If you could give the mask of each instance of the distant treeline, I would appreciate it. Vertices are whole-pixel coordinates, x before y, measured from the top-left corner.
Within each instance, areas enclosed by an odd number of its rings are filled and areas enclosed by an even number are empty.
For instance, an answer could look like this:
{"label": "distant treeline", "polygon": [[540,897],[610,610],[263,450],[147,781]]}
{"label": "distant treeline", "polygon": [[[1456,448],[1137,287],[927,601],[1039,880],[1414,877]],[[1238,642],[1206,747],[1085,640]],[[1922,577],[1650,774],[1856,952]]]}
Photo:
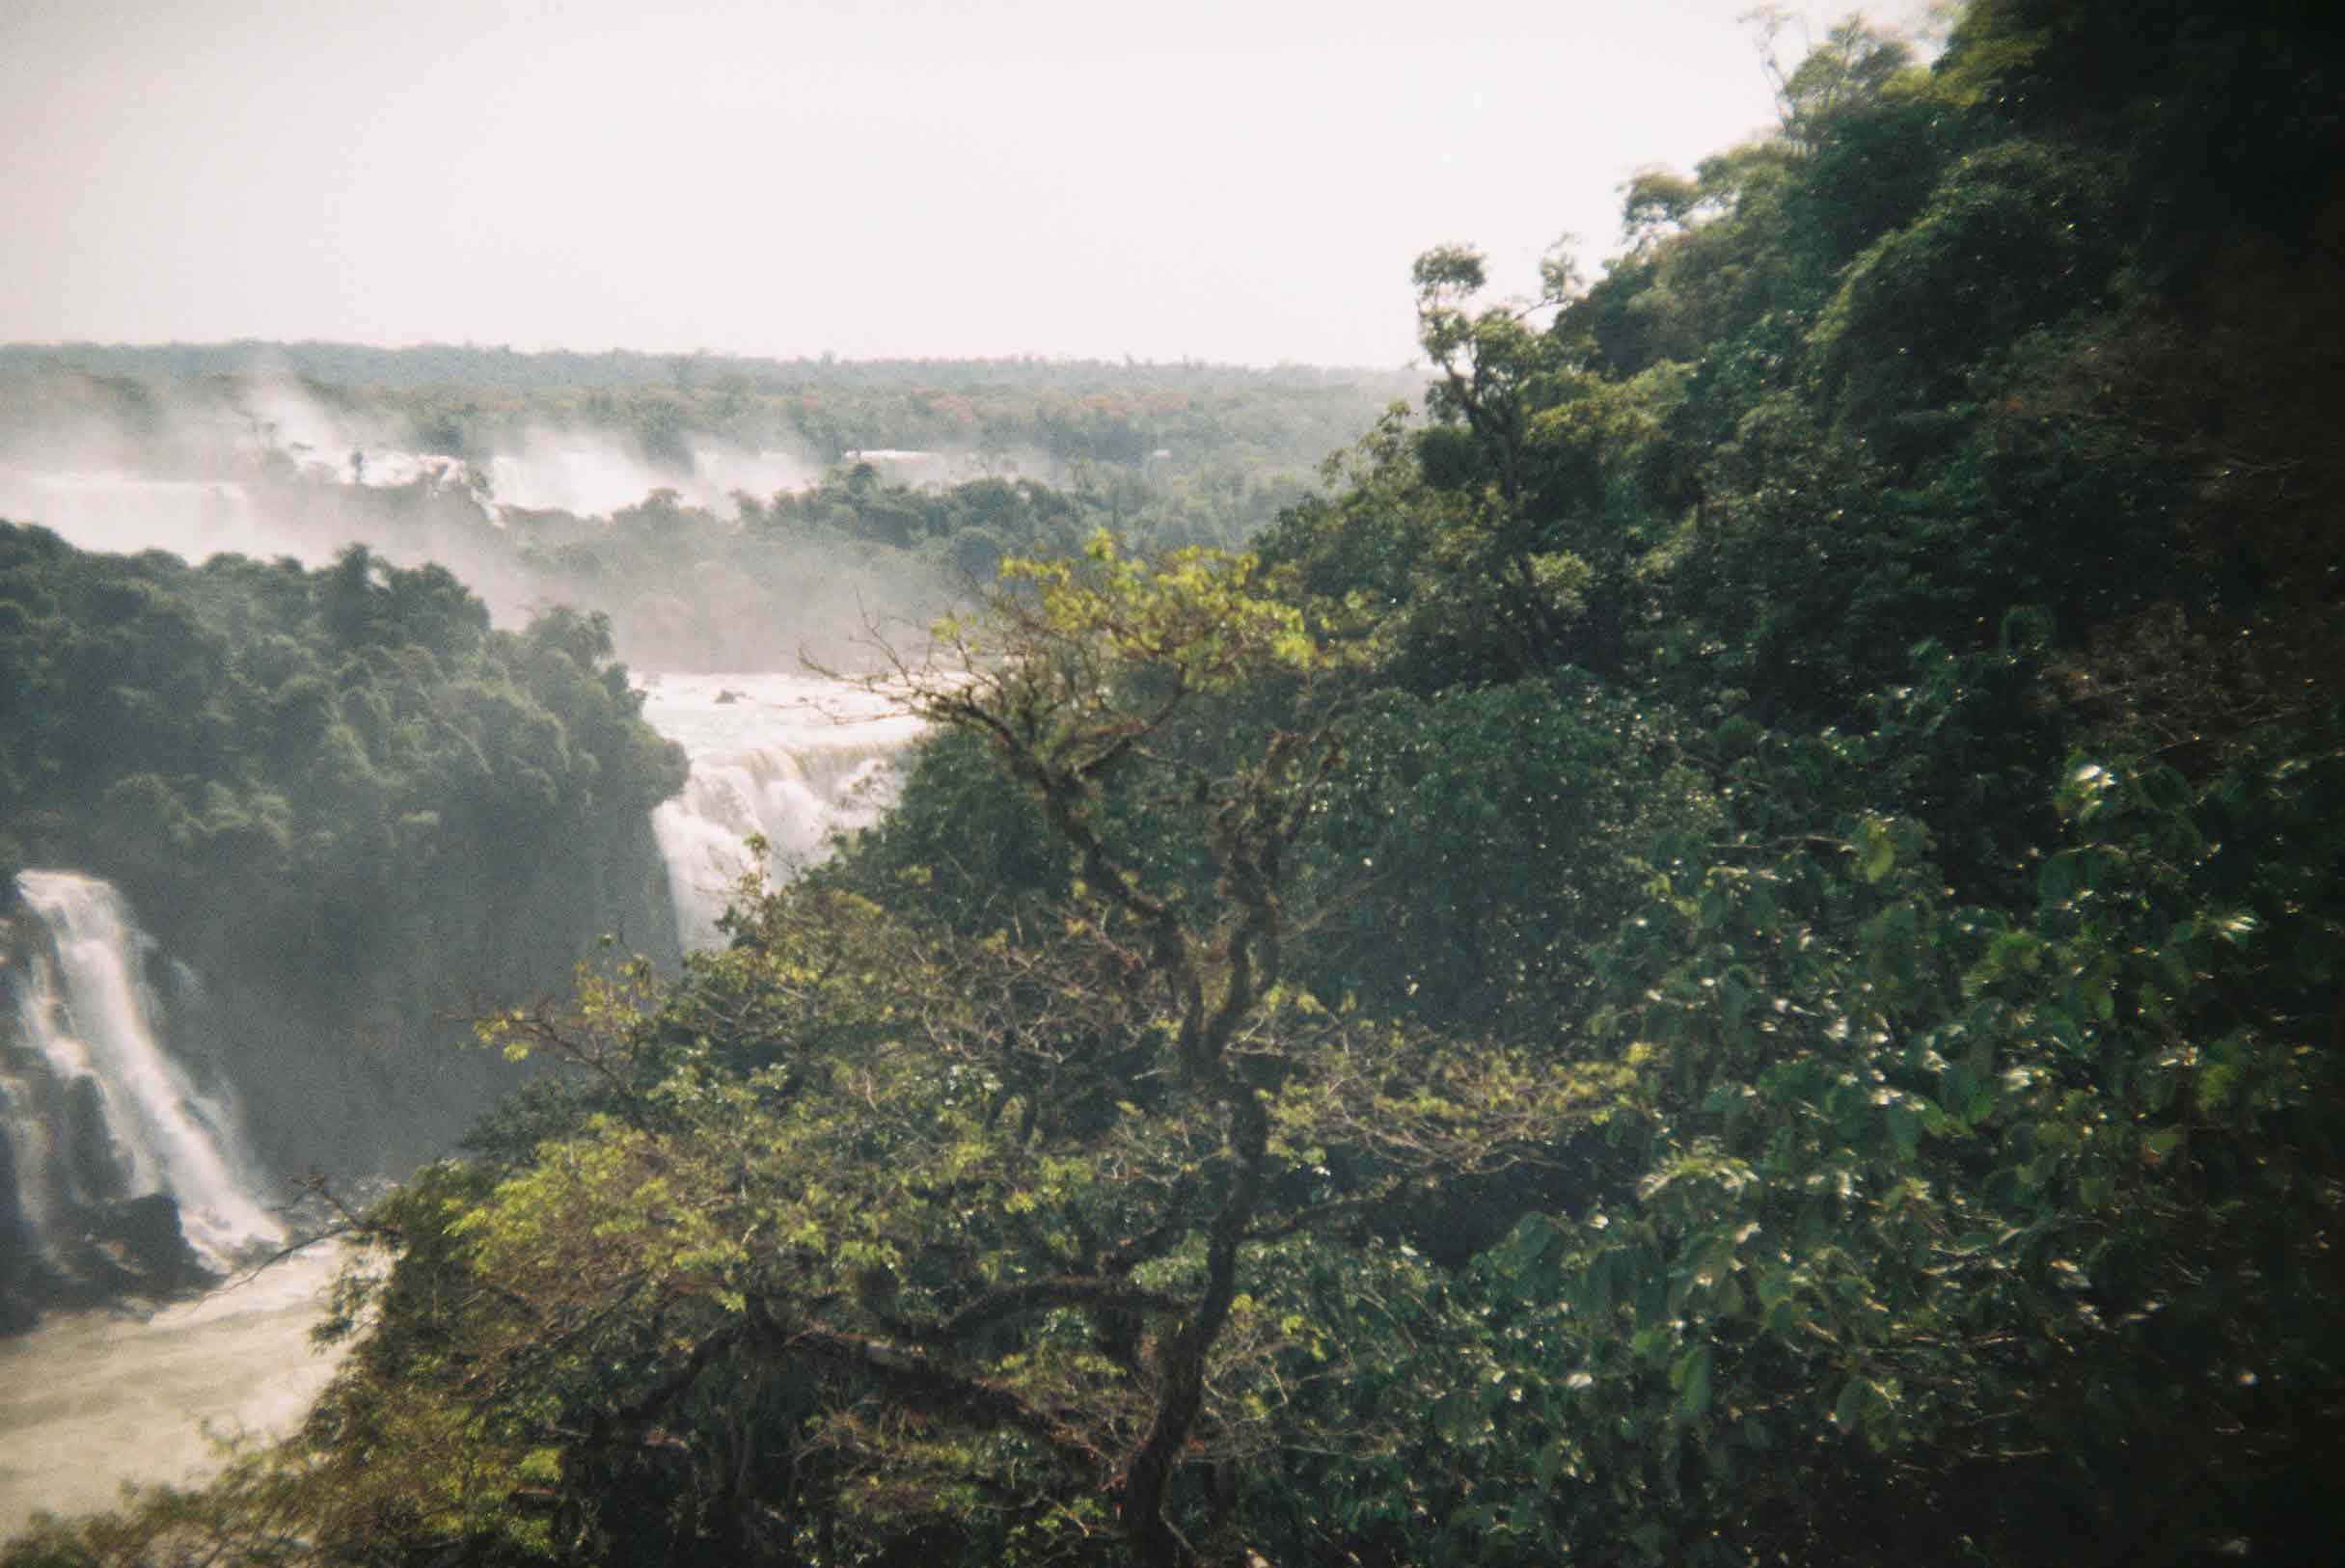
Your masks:
{"label": "distant treeline", "polygon": [[857,662],[857,647],[884,621],[914,625],[990,583],[1005,556],[1071,554],[1099,530],[1151,552],[1237,542],[1266,524],[1295,494],[1274,476],[1231,475],[1228,485],[1153,484],[1135,475],[1061,489],[1030,478],[985,478],[938,489],[888,483],[866,464],[832,472],[813,489],[743,500],[738,522],[658,496],[601,524],[550,512],[510,516],[503,537],[521,544],[515,562],[543,597],[609,611],[617,644],[646,668],[755,669],[794,667],[803,654],[832,665]]}
{"label": "distant treeline", "polygon": [[787,443],[825,462],[856,449],[918,447],[1046,457],[1055,463],[1142,464],[1163,451],[1183,470],[1222,462],[1302,469],[1356,436],[1389,401],[1413,395],[1423,384],[1416,372],[1046,360],[780,361],[628,352],[523,354],[470,346],[384,349],[341,344],[242,342],[213,345],[0,345],[0,442],[73,416],[110,418],[133,433],[162,434],[170,414],[184,404],[234,409],[253,388],[289,387],[341,415],[372,417],[390,439],[417,450],[480,459],[542,425],[586,424],[633,433],[647,457],[684,458],[686,433],[752,444]]}
{"label": "distant treeline", "polygon": [[[1358,439],[1412,384],[1404,376],[1003,361],[779,367],[810,378],[782,392],[750,386],[746,362],[678,361],[660,378],[593,377],[594,365],[650,365],[644,355],[578,356],[240,344],[219,348],[0,348],[0,458],[27,471],[80,467],[234,484],[248,501],[254,543],[230,530],[167,541],[178,549],[290,550],[314,560],[358,538],[399,563],[441,560],[499,607],[560,602],[610,614],[619,649],[639,662],[665,668],[776,668],[810,646],[839,658],[838,638],[873,615],[927,614],[966,582],[987,581],[1002,554],[1066,550],[1101,527],[1146,550],[1242,542],[1309,492],[1323,453]],[[581,448],[627,470],[642,487],[608,520],[524,507],[498,488],[504,461],[546,449]],[[387,450],[454,459],[403,485],[346,483],[353,452],[380,461]],[[798,472],[802,488],[719,499],[727,452],[765,472]],[[399,365],[448,371],[452,379],[362,379]],[[861,461],[863,452],[909,450],[931,459]],[[554,377],[573,361],[586,367],[574,382]],[[973,476],[906,483],[917,473]]]}
{"label": "distant treeline", "polygon": [[832,355],[788,360],[706,353],[654,354],[629,350],[517,352],[505,346],[430,344],[393,348],[336,342],[242,339],[224,343],[104,344],[82,342],[0,344],[0,375],[27,366],[62,366],[101,374],[171,380],[274,371],[345,384],[406,387],[440,385],[612,388],[739,379],[763,392],[813,386],[967,389],[999,387],[1087,392],[1138,387],[1225,390],[1236,388],[1402,387],[1423,379],[1415,367],[1332,367],[1299,365],[1254,367],[1200,362],[1116,361],[1028,356],[968,359],[935,358],[844,360]]}

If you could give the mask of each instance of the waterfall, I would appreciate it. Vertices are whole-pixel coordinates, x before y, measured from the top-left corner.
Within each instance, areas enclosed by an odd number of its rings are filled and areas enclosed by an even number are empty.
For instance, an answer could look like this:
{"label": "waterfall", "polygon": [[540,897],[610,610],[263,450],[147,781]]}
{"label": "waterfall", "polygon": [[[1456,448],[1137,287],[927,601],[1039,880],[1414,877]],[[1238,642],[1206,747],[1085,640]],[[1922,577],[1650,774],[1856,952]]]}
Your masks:
{"label": "waterfall", "polygon": [[769,675],[653,676],[646,685],[645,719],[686,748],[692,771],[684,792],[655,809],[652,827],[667,865],[680,936],[688,951],[716,944],[717,922],[740,875],[759,865],[748,842],[757,836],[768,844],[769,868],[787,875],[821,860],[836,834],[869,825],[893,799],[898,765],[920,733],[919,725],[868,694],[818,677]]}
{"label": "waterfall", "polygon": [[15,980],[20,1037],[33,1058],[0,1077],[20,1212],[36,1247],[52,1254],[68,1213],[117,1201],[164,1194],[176,1203],[182,1234],[201,1259],[222,1268],[257,1244],[282,1241],[284,1230],[253,1196],[259,1181],[226,1090],[206,1091],[162,1042],[162,1009],[144,979],[144,960],[153,945],[137,927],[121,896],[103,880],[64,872],[27,871],[16,879],[23,901],[48,929],[50,952],[37,954]]}
{"label": "waterfall", "polygon": [[0,515],[47,527],[85,549],[124,552],[163,547],[195,561],[221,551],[262,555],[275,541],[259,525],[251,496],[241,484],[222,481],[150,478],[120,472],[44,472],[0,462]]}

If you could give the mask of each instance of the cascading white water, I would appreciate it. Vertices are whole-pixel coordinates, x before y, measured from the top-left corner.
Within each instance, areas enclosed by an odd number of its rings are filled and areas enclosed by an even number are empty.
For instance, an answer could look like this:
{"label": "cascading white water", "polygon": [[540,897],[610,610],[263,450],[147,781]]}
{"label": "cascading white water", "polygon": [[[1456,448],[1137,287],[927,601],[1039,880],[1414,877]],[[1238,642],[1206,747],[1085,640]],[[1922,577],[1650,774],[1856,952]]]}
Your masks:
{"label": "cascading white water", "polygon": [[[26,1336],[0,1344],[0,1536],[21,1526],[33,1510],[102,1506],[122,1477],[185,1482],[214,1468],[201,1420],[271,1436],[297,1420],[331,1372],[334,1359],[305,1353],[306,1331],[320,1316],[336,1256],[319,1250],[243,1283],[137,1321],[114,1312],[55,1312]],[[27,1219],[36,1229],[83,1200],[71,1187],[75,1128],[37,1112],[61,1104],[60,1084],[83,1079],[104,1113],[112,1157],[177,1200],[188,1240],[215,1259],[279,1231],[251,1197],[233,1117],[224,1095],[206,1095],[164,1047],[159,1008],[143,982],[145,942],[120,897],[105,883],[71,874],[41,871],[19,879],[25,900],[47,925],[56,953],[15,976],[28,1058],[0,1062],[0,1104]],[[760,835],[772,846],[769,868],[782,874],[821,858],[834,833],[869,824],[894,796],[896,769],[921,729],[879,699],[818,677],[776,675],[665,676],[648,683],[645,718],[687,749],[694,770],[686,792],[653,818],[687,946],[711,945],[733,880],[751,861],[747,840]]]}
{"label": "cascading white water", "polygon": [[[205,1261],[223,1268],[256,1245],[284,1240],[284,1230],[255,1198],[256,1167],[243,1148],[232,1103],[225,1093],[205,1093],[159,1040],[160,1009],[144,981],[141,952],[150,945],[113,886],[99,879],[65,872],[28,870],[16,879],[23,900],[47,926],[56,960],[41,956],[17,984],[23,1037],[44,1063],[52,1085],[70,1090],[86,1083],[101,1110],[106,1158],[123,1176],[123,1196],[167,1193],[177,1205],[182,1234]],[[63,1202],[80,1195],[71,1190],[91,1159],[68,1162],[66,1130],[52,1124],[23,1135],[11,1125],[22,1207],[38,1240]],[[22,1083],[9,1087],[12,1107],[31,1101]],[[30,1120],[15,1109],[11,1123]]]}
{"label": "cascading white water", "polygon": [[166,548],[194,560],[224,551],[263,556],[286,541],[260,526],[247,489],[235,482],[156,478],[120,472],[41,471],[0,462],[0,517],[44,525],[84,549],[127,552],[150,548]]}
{"label": "cascading white water", "polygon": [[[41,1110],[51,1085],[28,1072],[13,1070],[0,1058],[0,1140],[4,1140],[14,1186],[20,1226],[44,1262],[54,1262],[51,1241],[57,1234],[65,1201],[57,1139]],[[20,998],[20,1007],[31,1005],[28,999]],[[0,1229],[9,1217],[0,1213]]]}
{"label": "cascading white water", "polygon": [[[215,1468],[204,1422],[273,1436],[297,1421],[332,1371],[334,1357],[306,1353],[306,1331],[320,1317],[337,1256],[321,1250],[142,1321],[114,1312],[53,1312],[30,1334],[0,1344],[0,1536],[20,1527],[34,1510],[100,1507],[123,1477],[184,1483]],[[47,926],[56,957],[40,957],[14,976],[26,1055],[0,1061],[0,1116],[16,1170],[19,1203],[36,1238],[92,1196],[74,1188],[78,1126],[57,1115],[73,1081],[104,1111],[106,1155],[144,1185],[177,1199],[187,1239],[215,1262],[281,1232],[250,1195],[249,1170],[225,1094],[206,1094],[166,1048],[159,1007],[144,983],[146,943],[120,896],[103,881],[62,872],[35,872],[18,879],[25,901]],[[834,833],[869,824],[894,796],[896,768],[921,729],[876,698],[817,677],[770,675],[669,676],[649,683],[644,717],[686,748],[694,770],[686,792],[653,818],[686,945],[710,946],[735,878],[752,862],[747,841],[760,835],[771,845],[769,867],[781,875],[821,858]]]}
{"label": "cascading white water", "polygon": [[652,825],[668,868],[680,934],[686,949],[712,947],[718,940],[717,922],[740,875],[759,865],[748,843],[755,835],[769,845],[768,868],[787,875],[823,858],[834,835],[870,825],[894,798],[897,766],[922,727],[875,695],[823,678],[777,674],[662,675],[647,680],[644,717],[656,730],[684,746],[693,770],[684,793],[655,809]]}

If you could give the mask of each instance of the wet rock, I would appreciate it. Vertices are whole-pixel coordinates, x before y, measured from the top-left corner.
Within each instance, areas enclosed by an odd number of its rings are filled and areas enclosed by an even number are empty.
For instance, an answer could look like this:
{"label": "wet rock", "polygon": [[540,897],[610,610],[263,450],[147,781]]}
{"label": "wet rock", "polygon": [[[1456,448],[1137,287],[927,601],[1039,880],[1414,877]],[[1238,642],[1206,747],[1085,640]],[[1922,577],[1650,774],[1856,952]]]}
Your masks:
{"label": "wet rock", "polygon": [[110,1130],[102,1089],[95,1078],[86,1076],[70,1079],[64,1087],[62,1144],[72,1191],[96,1202],[123,1200],[130,1185],[130,1175]]}
{"label": "wet rock", "polygon": [[142,1294],[169,1294],[205,1285],[214,1279],[185,1239],[177,1203],[166,1194],[151,1194],[108,1203],[94,1213],[86,1242],[100,1262],[126,1277],[124,1287]]}

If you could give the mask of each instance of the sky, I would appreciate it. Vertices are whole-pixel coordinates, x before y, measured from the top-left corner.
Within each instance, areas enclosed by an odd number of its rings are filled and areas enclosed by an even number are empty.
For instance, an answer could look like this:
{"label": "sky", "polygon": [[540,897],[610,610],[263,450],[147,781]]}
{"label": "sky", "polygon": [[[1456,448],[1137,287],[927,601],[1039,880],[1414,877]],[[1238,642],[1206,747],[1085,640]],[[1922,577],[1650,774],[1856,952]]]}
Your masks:
{"label": "sky", "polygon": [[1498,291],[1529,289],[1540,255],[1568,231],[1591,272],[1617,245],[1619,186],[1641,166],[1683,167],[1767,125],[1774,106],[1741,0],[1200,0],[1159,8],[1098,0],[801,0],[648,7],[635,0],[0,0],[0,341],[209,341],[242,338],[855,358],[1012,356],[1400,366],[1414,358],[1410,260],[1435,244],[1469,242],[1486,251]]}

